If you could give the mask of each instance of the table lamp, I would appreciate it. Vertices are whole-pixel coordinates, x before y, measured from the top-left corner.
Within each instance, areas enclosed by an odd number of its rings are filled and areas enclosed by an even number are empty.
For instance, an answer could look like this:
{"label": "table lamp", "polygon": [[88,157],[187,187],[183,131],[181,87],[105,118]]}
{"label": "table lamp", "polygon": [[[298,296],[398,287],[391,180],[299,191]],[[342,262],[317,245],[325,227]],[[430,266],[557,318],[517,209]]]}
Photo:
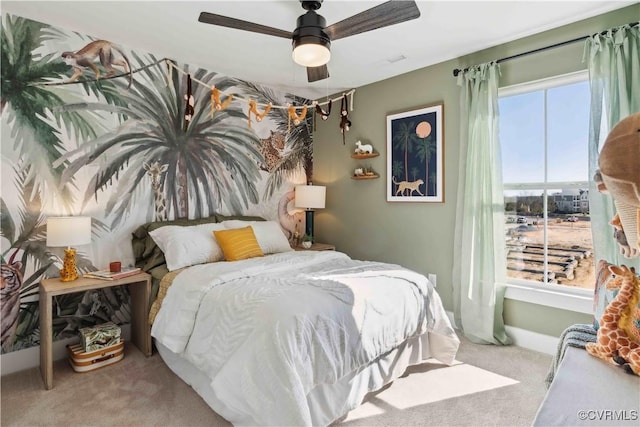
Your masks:
{"label": "table lamp", "polygon": [[312,242],[315,242],[314,235],[314,209],[320,209],[325,208],[326,186],[303,185],[305,186],[297,186],[295,189],[295,207],[300,208],[304,208],[306,211],[305,223],[306,221],[305,233],[310,237]]}
{"label": "table lamp", "polygon": [[50,247],[66,247],[65,251],[65,257],[63,263],[63,267],[60,271],[60,280],[64,282],[72,281],[78,279],[78,272],[76,266],[76,249],[71,247],[73,245],[85,245],[91,243],[91,217],[73,216],[67,216],[65,217],[51,217],[47,219],[47,239],[46,244]]}

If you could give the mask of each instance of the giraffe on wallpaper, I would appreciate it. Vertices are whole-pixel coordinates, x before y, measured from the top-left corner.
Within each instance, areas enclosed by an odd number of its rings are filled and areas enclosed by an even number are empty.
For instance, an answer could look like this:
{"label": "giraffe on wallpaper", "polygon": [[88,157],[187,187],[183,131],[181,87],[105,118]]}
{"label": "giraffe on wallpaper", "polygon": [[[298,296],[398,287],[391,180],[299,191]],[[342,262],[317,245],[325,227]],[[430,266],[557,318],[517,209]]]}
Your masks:
{"label": "giraffe on wallpaper", "polygon": [[151,178],[151,184],[154,192],[155,204],[155,221],[167,221],[166,199],[161,187],[161,177],[163,173],[165,173],[168,168],[167,164],[160,165],[159,161],[156,161],[150,164],[144,162],[143,165],[144,169]]}

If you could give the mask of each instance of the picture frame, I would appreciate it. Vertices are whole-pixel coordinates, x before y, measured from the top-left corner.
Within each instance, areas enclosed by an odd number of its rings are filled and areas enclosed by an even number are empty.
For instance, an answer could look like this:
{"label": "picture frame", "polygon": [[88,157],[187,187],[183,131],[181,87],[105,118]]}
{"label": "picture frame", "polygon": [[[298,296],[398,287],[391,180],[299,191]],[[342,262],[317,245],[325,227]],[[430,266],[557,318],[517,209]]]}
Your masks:
{"label": "picture frame", "polygon": [[444,203],[444,103],[439,103],[434,105],[409,111],[390,114],[386,116],[387,140],[387,157],[386,190],[388,202],[427,202]]}

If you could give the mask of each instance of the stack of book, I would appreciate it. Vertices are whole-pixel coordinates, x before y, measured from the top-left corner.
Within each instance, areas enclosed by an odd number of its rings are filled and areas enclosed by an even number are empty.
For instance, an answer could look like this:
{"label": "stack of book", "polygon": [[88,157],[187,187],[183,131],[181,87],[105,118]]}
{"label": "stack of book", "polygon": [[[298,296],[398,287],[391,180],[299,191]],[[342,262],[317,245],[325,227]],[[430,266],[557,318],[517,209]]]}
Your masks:
{"label": "stack of book", "polygon": [[112,272],[108,270],[99,270],[85,273],[83,277],[88,278],[93,278],[105,280],[118,280],[130,276],[137,274],[142,270],[138,267],[127,267],[129,268],[124,268],[119,272]]}

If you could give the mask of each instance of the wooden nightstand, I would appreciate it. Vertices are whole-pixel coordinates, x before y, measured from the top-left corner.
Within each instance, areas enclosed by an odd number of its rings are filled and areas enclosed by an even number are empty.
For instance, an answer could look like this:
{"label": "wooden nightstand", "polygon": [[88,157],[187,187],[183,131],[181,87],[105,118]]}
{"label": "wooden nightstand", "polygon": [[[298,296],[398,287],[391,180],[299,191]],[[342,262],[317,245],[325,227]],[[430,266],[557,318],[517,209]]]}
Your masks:
{"label": "wooden nightstand", "polygon": [[322,243],[317,243],[317,242],[312,244],[312,246],[308,249],[304,248],[300,246],[293,248],[297,251],[304,251],[309,250],[316,251],[335,250],[335,245],[328,244]]}
{"label": "wooden nightstand", "polygon": [[114,281],[79,277],[76,281],[62,282],[59,278],[45,279],[40,282],[39,310],[40,322],[40,370],[46,390],[53,389],[52,318],[52,300],[54,296],[124,285],[129,285],[131,301],[131,337],[134,344],[147,356],[151,356],[152,350],[150,327],[148,322],[149,304],[151,289],[151,276],[146,273],[141,273]]}

